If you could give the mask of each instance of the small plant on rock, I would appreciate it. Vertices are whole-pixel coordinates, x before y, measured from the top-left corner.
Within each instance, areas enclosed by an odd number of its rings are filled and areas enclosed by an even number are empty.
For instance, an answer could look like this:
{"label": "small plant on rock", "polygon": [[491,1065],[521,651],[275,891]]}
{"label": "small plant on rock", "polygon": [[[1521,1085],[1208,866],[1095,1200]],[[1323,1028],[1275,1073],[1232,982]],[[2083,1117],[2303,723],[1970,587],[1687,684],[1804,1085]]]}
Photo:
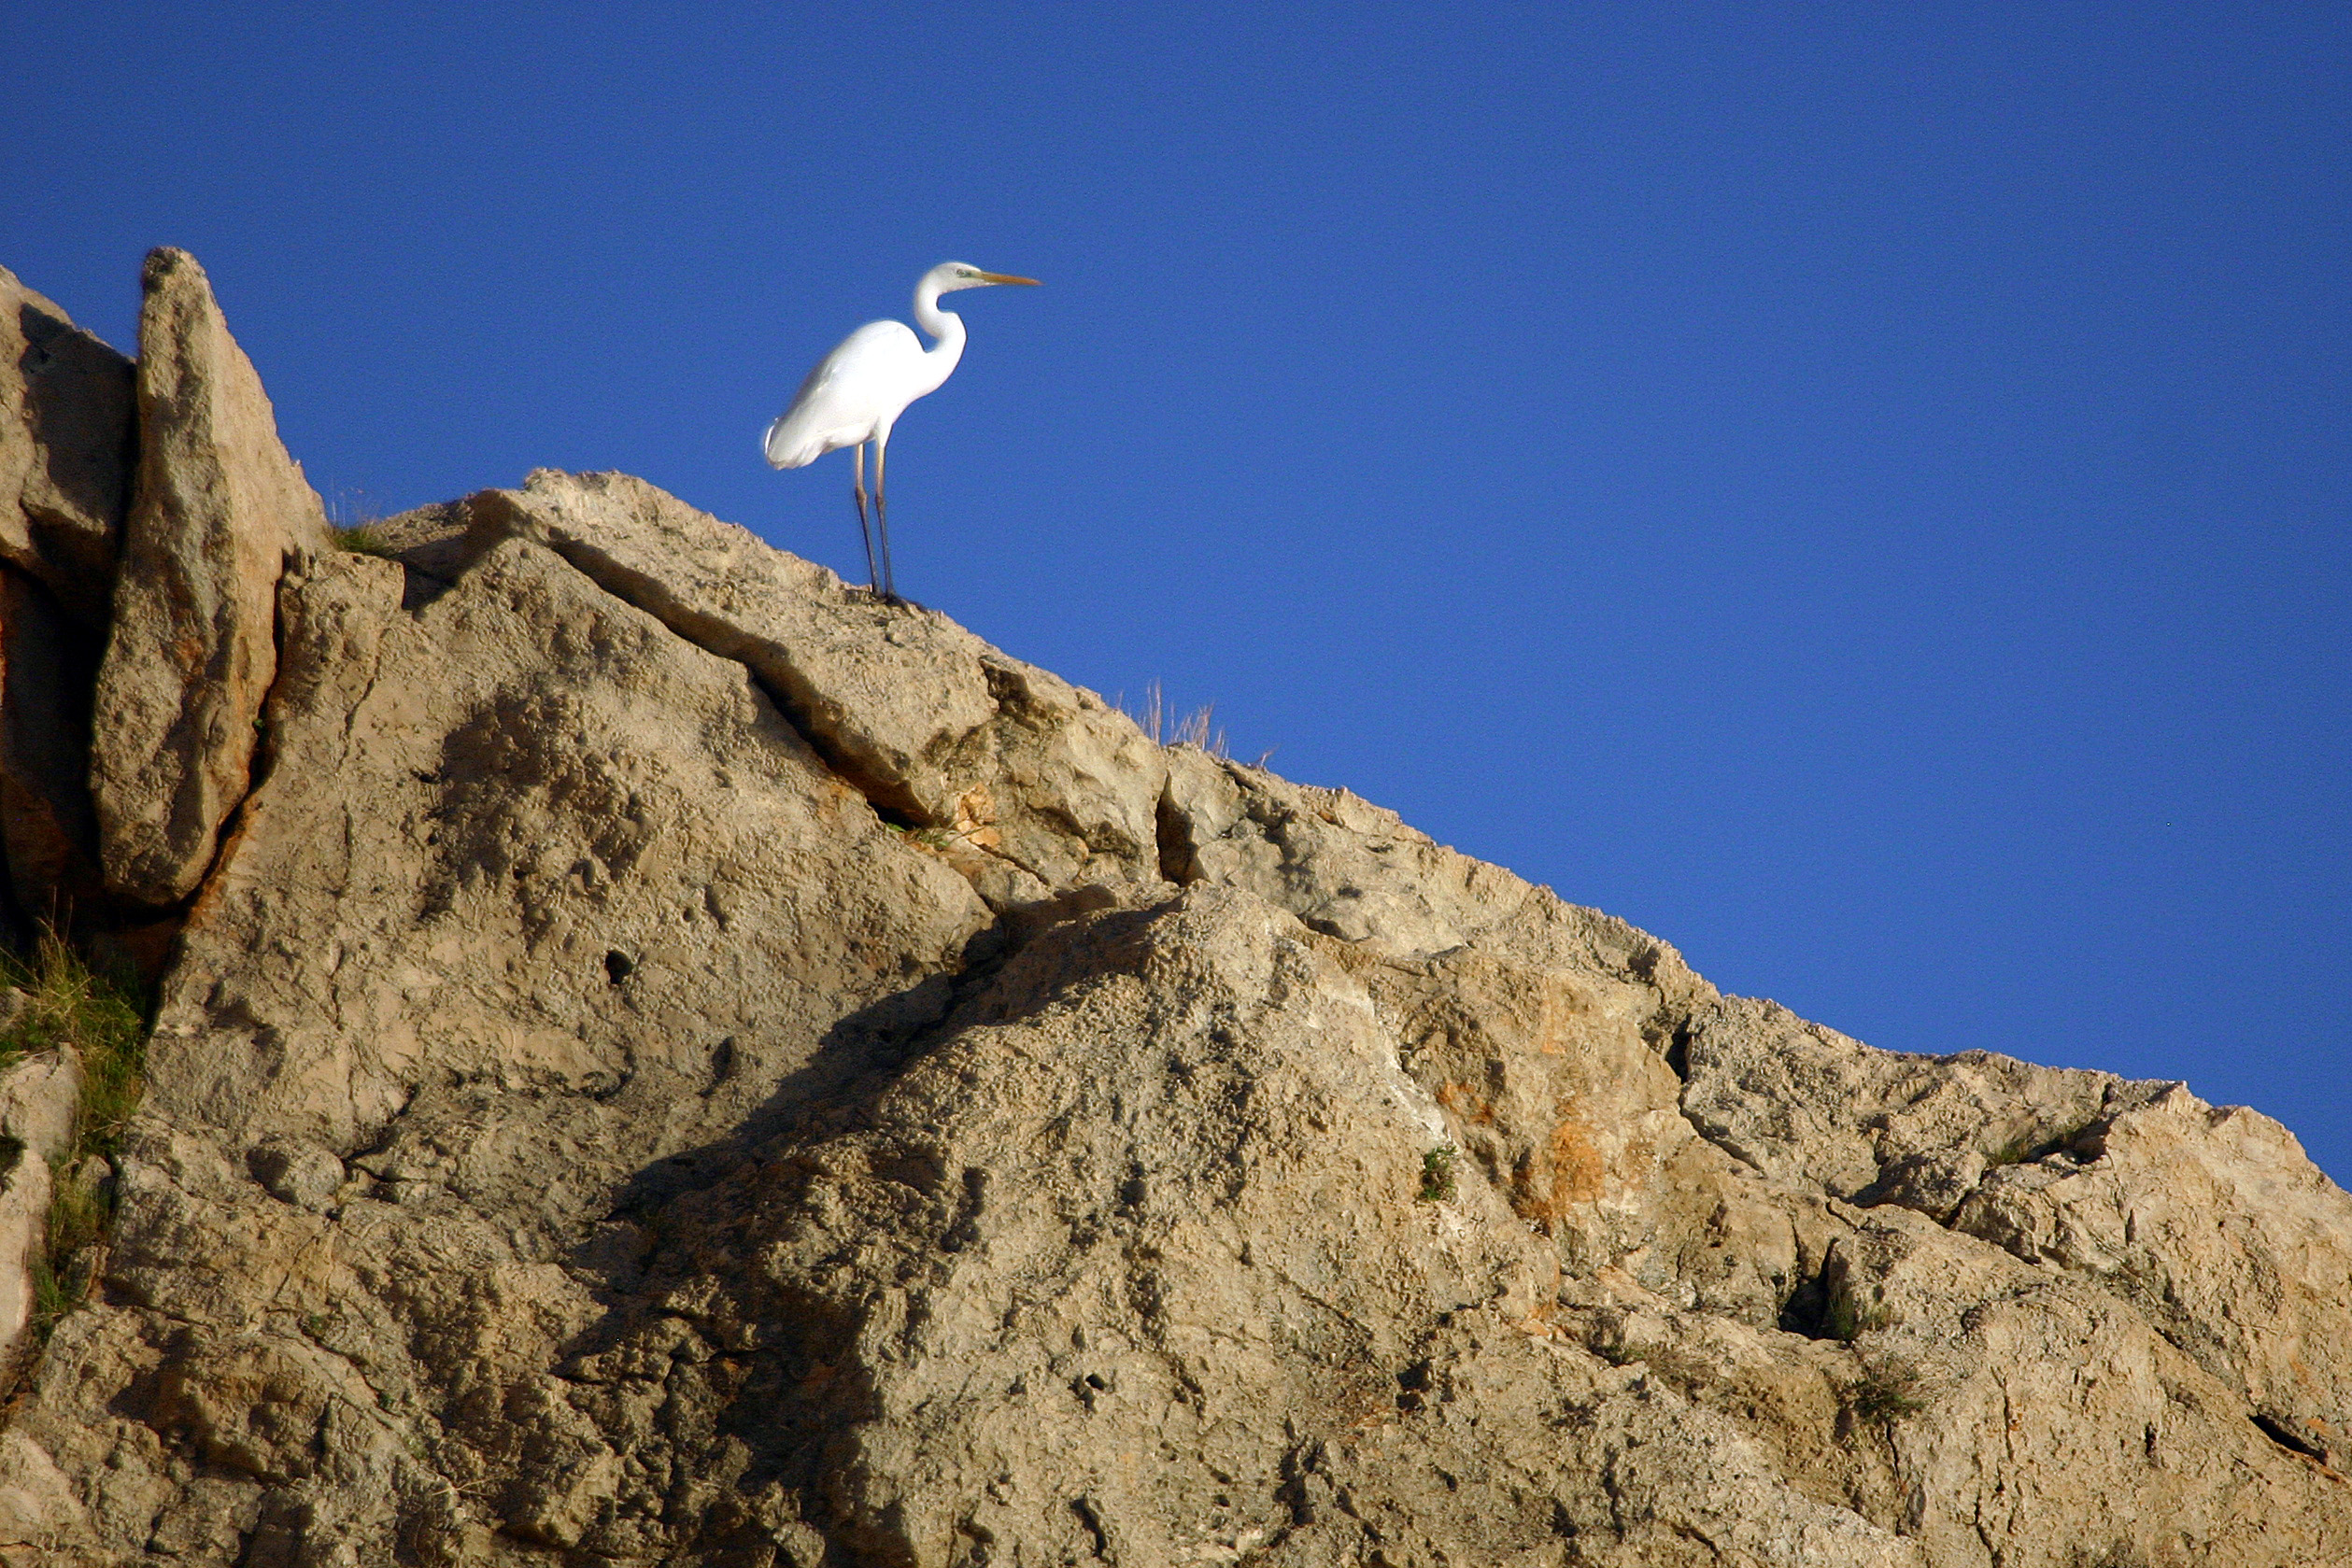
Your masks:
{"label": "small plant on rock", "polygon": [[1423,1157],[1420,1187],[1418,1201],[1425,1203],[1452,1201],[1456,1192],[1454,1165],[1457,1152],[1451,1144],[1430,1149]]}
{"label": "small plant on rock", "polygon": [[353,526],[334,528],[333,531],[338,548],[347,553],[368,555],[387,558],[398,558],[396,549],[381,531],[370,524],[364,522]]}
{"label": "small plant on rock", "polygon": [[[1213,701],[1182,717],[1175,718],[1166,704],[1161,683],[1155,680],[1148,684],[1141,711],[1127,714],[1155,745],[1190,745],[1220,759],[1231,756],[1225,729],[1213,724]],[[1112,704],[1126,713],[1123,693]]]}
{"label": "small plant on rock", "polygon": [[1850,1344],[1862,1335],[1889,1327],[1896,1321],[1892,1309],[1882,1304],[1862,1304],[1849,1293],[1841,1291],[1834,1294],[1823,1310],[1822,1324],[1826,1337]]}
{"label": "small plant on rock", "polygon": [[375,508],[365,503],[362,492],[354,489],[335,487],[324,501],[325,516],[336,546],[345,552],[396,558],[390,541],[377,525],[384,520]]}
{"label": "small plant on rock", "polygon": [[1887,1365],[1870,1366],[1849,1391],[1849,1406],[1861,1420],[1886,1425],[1925,1410],[1928,1403],[1919,1375],[1908,1368]]}

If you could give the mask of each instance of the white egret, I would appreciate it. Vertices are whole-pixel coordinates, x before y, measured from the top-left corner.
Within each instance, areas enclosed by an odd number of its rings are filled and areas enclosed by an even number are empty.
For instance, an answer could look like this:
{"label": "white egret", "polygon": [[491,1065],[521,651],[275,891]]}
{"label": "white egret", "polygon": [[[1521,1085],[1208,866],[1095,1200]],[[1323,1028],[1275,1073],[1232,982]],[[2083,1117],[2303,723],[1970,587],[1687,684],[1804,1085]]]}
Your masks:
{"label": "white egret", "polygon": [[[869,562],[870,586],[884,598],[896,599],[890,568],[884,494],[886,450],[892,426],[909,403],[939,388],[958,364],[967,336],[960,317],[937,307],[942,292],[993,285],[1036,285],[1037,279],[988,272],[950,261],[928,270],[918,283],[914,295],[914,318],[937,341],[926,351],[912,330],[893,318],[867,323],[844,338],[810,374],[785,412],[770,425],[763,443],[767,461],[776,469],[802,467],[833,449],[853,446],[853,490]],[[874,445],[873,529],[869,530],[863,478],[864,444]],[[874,536],[881,540],[880,569],[876,572]]]}

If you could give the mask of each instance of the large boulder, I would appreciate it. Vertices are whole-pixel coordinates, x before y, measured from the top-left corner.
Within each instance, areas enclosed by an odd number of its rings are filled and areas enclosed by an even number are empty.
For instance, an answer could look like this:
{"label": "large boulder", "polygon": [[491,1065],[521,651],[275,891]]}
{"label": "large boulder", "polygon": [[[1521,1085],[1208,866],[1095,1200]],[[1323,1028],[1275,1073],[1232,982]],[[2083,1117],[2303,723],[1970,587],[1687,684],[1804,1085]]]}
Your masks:
{"label": "large boulder", "polygon": [[[287,651],[267,714],[268,772],[189,916],[149,1048],[149,1095],[121,1156],[120,1219],[103,1303],[61,1325],[27,1429],[70,1475],[112,1476],[91,1500],[89,1527],[101,1544],[146,1539],[155,1518],[199,1560],[271,1509],[299,1508],[309,1543],[347,1541],[352,1562],[391,1561],[403,1531],[476,1533],[498,1520],[447,1490],[446,1464],[531,1488],[548,1462],[503,1449],[460,1459],[504,1401],[545,1402],[566,1341],[599,1314],[600,1269],[621,1266],[643,1244],[616,1208],[633,1189],[658,1194],[782,1109],[885,1062],[952,1001],[949,979],[994,918],[962,875],[826,770],[743,666],[695,648],[528,540],[495,544],[414,614],[402,612],[403,568],[367,556],[325,556],[282,585]],[[171,1456],[184,1437],[213,1457],[204,1485],[186,1486]],[[359,1417],[334,1391],[345,1367],[376,1391]]]}
{"label": "large boulder", "polygon": [[134,500],[124,530],[106,649],[97,676],[91,772],[106,877],[111,889],[136,905],[168,907],[192,891],[214,858],[220,827],[248,790],[263,699],[276,672],[276,586],[289,560],[333,547],[320,503],[277,438],[273,409],[250,363],[231,336],[204,271],[183,250],[157,249],[146,262],[137,382],[139,452]]}
{"label": "large boulder", "polygon": [[71,619],[87,632],[101,632],[106,623],[114,561],[128,501],[135,449],[133,363],[91,334],[77,329],[59,307],[0,267],[0,560],[41,582]]}
{"label": "large boulder", "polygon": [[95,821],[88,789],[88,738],[94,671],[107,622],[115,559],[128,496],[134,448],[133,366],[129,360],[72,323],[57,306],[0,268],[0,845],[7,869],[7,897],[21,925],[46,920],[64,928],[84,921],[101,906]]}
{"label": "large boulder", "polygon": [[655,615],[684,639],[744,664],[838,775],[858,787],[888,819],[930,835],[999,909],[1040,900],[1057,889],[1159,881],[1158,808],[1165,771],[1158,748],[1099,698],[1003,654],[938,613],[878,599],[626,474],[538,472],[517,491],[486,491],[466,502],[477,547],[503,537],[528,537],[551,548],[609,591]]}

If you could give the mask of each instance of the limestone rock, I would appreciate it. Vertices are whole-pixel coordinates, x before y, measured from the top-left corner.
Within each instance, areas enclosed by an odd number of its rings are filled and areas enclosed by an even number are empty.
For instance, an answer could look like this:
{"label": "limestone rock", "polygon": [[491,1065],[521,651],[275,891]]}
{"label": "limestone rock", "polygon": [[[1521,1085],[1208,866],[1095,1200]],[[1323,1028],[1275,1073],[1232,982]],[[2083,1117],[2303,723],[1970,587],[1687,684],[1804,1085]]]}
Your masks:
{"label": "limestone rock", "polygon": [[[742,666],[701,653],[532,544],[494,547],[415,618],[400,611],[401,569],[367,556],[326,556],[284,586],[288,651],[271,703],[269,774],[191,915],[149,1049],[148,1106],[126,1151],[108,1293],[131,1307],[89,1309],[51,1349],[50,1363],[118,1369],[177,1363],[190,1323],[230,1336],[320,1335],[400,1406],[351,1428],[356,1466],[379,1444],[440,1444],[444,1422],[473,1433],[472,1393],[543,1384],[565,1335],[594,1315],[589,1276],[567,1270],[574,1248],[625,1257],[630,1226],[602,1219],[633,1183],[659,1184],[750,1121],[865,1066],[946,1002],[942,977],[990,917],[966,882],[827,773]],[[201,1439],[262,1479],[226,1490],[178,1491],[166,1468],[111,1472],[140,1499],[178,1497],[189,1540],[237,1535],[284,1466],[242,1437]],[[141,1439],[103,1410],[73,1404],[104,1379],[46,1378],[69,1413],[36,1424],[66,1464]],[[362,1561],[453,1495],[437,1503],[336,1494],[304,1529],[357,1532]],[[141,1431],[196,1432],[239,1396],[207,1392],[204,1367]]]}
{"label": "limestone rock", "polygon": [[86,633],[102,633],[106,623],[115,558],[129,495],[134,446],[133,366],[126,359],[92,335],[75,328],[61,309],[0,267],[0,560],[39,581],[71,620]]}
{"label": "limestone rock", "polygon": [[107,646],[97,676],[92,775],[106,875],[112,889],[140,905],[167,906],[190,893],[213,859],[219,827],[247,791],[262,701],[276,671],[275,621],[277,582],[289,559],[331,548],[320,504],[278,440],[272,408],[251,364],[232,338],[202,269],[183,251],[160,249],[147,260],[137,382],[139,452],[135,494],[124,532]]}
{"label": "limestone rock", "polygon": [[35,1568],[57,1561],[60,1549],[86,1535],[86,1519],[68,1478],[44,1450],[19,1431],[0,1432],[0,1564],[7,1568]]}
{"label": "limestone rock", "polygon": [[1157,748],[1100,699],[999,653],[936,612],[879,600],[625,474],[573,475],[540,470],[520,491],[487,491],[467,502],[480,541],[520,535],[546,544],[612,593],[645,610],[689,642],[746,665],[829,767],[907,826],[939,836],[942,847],[971,863],[975,883],[1001,908],[1075,884],[1158,881],[1157,812],[1165,770]]}
{"label": "limestone rock", "polygon": [[[1167,904],[1098,914],[1042,935],[949,1018],[936,1047],[811,1114],[671,1212],[637,1310],[591,1333],[568,1398],[619,1452],[643,1457],[666,1446],[651,1394],[704,1411],[712,1438],[670,1459],[715,1503],[730,1475],[777,1476],[803,1490],[862,1559],[945,1565],[980,1538],[1013,1561],[1111,1552],[1153,1561],[1241,1550],[1282,1531],[1284,1463],[1314,1434],[1396,1413],[1396,1377],[1441,1315],[1523,1321],[1551,1295],[1554,1266],[1481,1184],[1448,1205],[1417,1201],[1423,1154],[1443,1136],[1438,1109],[1401,1069],[1363,991],[1286,916],[1244,893],[1202,888]],[[660,1543],[625,1492],[579,1540],[584,1549],[630,1557]]]}
{"label": "limestone rock", "polygon": [[1686,1027],[1684,1110],[1711,1139],[1764,1175],[1862,1203],[1906,1200],[1948,1214],[1965,1194],[1957,1178],[1967,1169],[2002,1166],[2066,1147],[2101,1118],[2158,1096],[2167,1086],[2095,1072],[2043,1067],[1987,1052],[1932,1057],[1878,1051],[1805,1020],[1768,1001],[1717,997],[1697,1008]]}
{"label": "limestone rock", "polygon": [[[2352,1543],[2343,1482],[2283,1431],[2275,1337],[2195,1338],[2102,1276],[2086,1236],[2112,1183],[2156,1180],[2121,1154],[2162,1089],[1986,1057],[1902,1058],[1712,991],[1663,942],[1438,845],[1371,805],[1174,747],[1122,776],[1117,744],[1082,769],[1054,726],[1126,740],[1072,697],[1042,726],[1008,716],[1002,657],[924,614],[878,605],[630,480],[545,476],[386,530],[397,559],[321,556],[278,585],[286,649],[265,713],[265,775],[194,906],[157,1019],[149,1101],[124,1151],[106,1298],[62,1324],[19,1428],[72,1484],[85,1549],[208,1561],[757,1562],[1149,1561],[1947,1564],[2325,1561]],[[2324,1328],[2328,1185],[2282,1145],[2261,1145],[2302,1217],[2239,1259],[2268,1267],[2302,1236],[2300,1344]],[[980,786],[1016,803],[988,849],[918,826]],[[1129,825],[1116,854],[1075,828],[1088,812]],[[2243,1211],[2256,1187],[2214,1179],[2211,1202]],[[986,867],[1027,844],[1020,894]],[[921,680],[949,715],[922,727]]]}
{"label": "limestone rock", "polygon": [[1389,812],[1346,791],[1304,786],[1187,748],[1172,748],[1164,807],[1167,866],[1176,879],[1244,886],[1297,915],[1309,926],[1388,957],[1424,957],[1456,949],[1473,935],[1516,914],[1534,890],[1507,872],[1447,850]]}
{"label": "limestone rock", "polygon": [[0,1366],[13,1367],[35,1306],[32,1269],[43,1248],[47,1214],[53,1185],[49,1161],[70,1146],[82,1075],[71,1052],[44,1052],[20,1061],[0,1073]]}
{"label": "limestone rock", "polygon": [[117,548],[127,502],[133,447],[133,367],[120,354],[73,325],[56,306],[0,268],[0,846],[7,869],[7,892],[22,928],[43,920],[69,927],[102,910],[95,824],[88,791],[88,737],[94,671],[107,619]]}
{"label": "limestone rock", "polygon": [[248,794],[197,882],[149,1043],[147,1097],[116,1158],[117,1219],[97,1295],[59,1323],[0,1443],[0,1563],[937,1565],[1037,1563],[2047,1568],[2352,1561],[2352,1487],[2337,1468],[2352,1375],[2352,1206],[2271,1122],[2112,1075],[1878,1052],[1761,1002],[1721,996],[1659,939],[1442,846],[1363,799],[1145,740],[1120,714],[925,610],[884,603],[626,476],[538,473],[525,485],[375,524],[362,555],[283,537],[225,628],[275,627]]}
{"label": "limestone rock", "polygon": [[2029,1262],[2054,1266],[2126,1299],[2178,1348],[2247,1400],[2255,1420],[2274,1439],[2345,1471],[2352,1468],[2352,1340],[2343,1331],[2346,1304],[2352,1301],[2352,1197],[2313,1167],[2288,1129],[2246,1108],[2214,1109],[2176,1085],[2149,1101],[2105,1114],[2061,1154],[1997,1169],[1961,1205],[1954,1226],[1997,1243]]}
{"label": "limestone rock", "polygon": [[[369,1146],[401,1107],[412,1132],[450,1074],[488,1091],[589,1096],[566,1108],[594,1170],[627,1171],[640,1140],[729,1124],[808,1064],[840,1017],[810,1011],[858,995],[875,1002],[920,974],[947,967],[989,917],[960,877],[877,820],[862,798],[831,779],[741,666],[695,650],[538,547],[517,540],[495,548],[417,617],[401,613],[399,568],[364,556],[325,557],[287,590],[288,653],[270,711],[270,780],[250,802],[239,838],[190,915],[183,959],[163,997],[150,1057],[151,1094],[221,1129],[301,1135],[344,1152]],[[305,954],[267,975],[252,971],[246,954],[283,943]],[[488,1180],[484,1160],[541,1160],[544,1151],[456,1149]],[[260,1056],[222,1049],[224,1016]],[[407,1169],[399,1141],[376,1156],[386,1173]],[[517,1167],[517,1199],[549,1194]]]}
{"label": "limestone rock", "polygon": [[1906,1501],[1896,1525],[1935,1563],[2202,1562],[2321,1562],[2352,1560],[2352,1517],[2345,1478],[2272,1439],[2250,1419],[2240,1391],[2205,1372],[2114,1294],[2019,1264],[2004,1253],[1892,1206],[1877,1210],[1838,1244],[1827,1273],[1834,1309],[1851,1334],[1858,1372],[1848,1401],[1858,1430],[1888,1448]]}

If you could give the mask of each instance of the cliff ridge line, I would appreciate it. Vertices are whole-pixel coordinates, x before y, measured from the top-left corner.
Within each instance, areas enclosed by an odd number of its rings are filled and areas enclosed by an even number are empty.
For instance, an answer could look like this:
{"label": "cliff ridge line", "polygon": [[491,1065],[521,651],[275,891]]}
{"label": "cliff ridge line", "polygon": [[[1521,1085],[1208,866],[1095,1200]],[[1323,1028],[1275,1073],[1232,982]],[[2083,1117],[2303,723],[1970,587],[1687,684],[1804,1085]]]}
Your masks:
{"label": "cliff ridge line", "polygon": [[[1879,1051],[1706,982],[1667,943],[1438,843],[1374,804],[1145,737],[1117,710],[923,608],[887,603],[626,474],[552,473],[371,526],[371,555],[338,550],[193,260],[156,253],[137,363],[109,361],[7,275],[23,348],[0,365],[0,480],[1,575],[0,772],[7,871],[17,930],[62,911],[87,943],[147,964],[156,990],[145,1101],[111,1161],[112,1234],[83,1264],[95,1287],[34,1345],[0,1440],[0,1563],[479,1564],[1865,1564],[1923,1568],[2352,1561],[2352,1203],[2270,1118],[2109,1074]],[[68,1065],[30,1057],[0,1080],[49,1096]],[[0,1170],[0,1218],[38,1205]]]}

